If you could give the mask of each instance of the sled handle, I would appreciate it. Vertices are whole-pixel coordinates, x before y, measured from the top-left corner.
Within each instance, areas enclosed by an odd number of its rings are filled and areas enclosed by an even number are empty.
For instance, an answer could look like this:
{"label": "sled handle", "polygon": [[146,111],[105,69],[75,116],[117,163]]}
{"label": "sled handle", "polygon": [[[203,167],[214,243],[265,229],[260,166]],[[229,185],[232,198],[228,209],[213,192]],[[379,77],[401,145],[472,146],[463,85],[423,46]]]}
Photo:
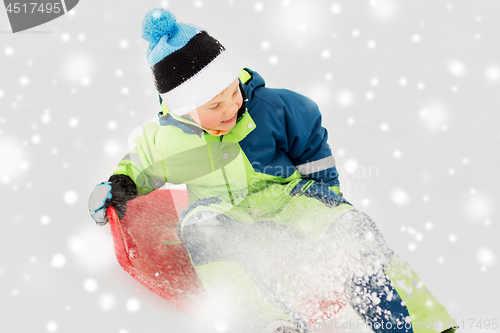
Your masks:
{"label": "sled handle", "polygon": [[119,220],[115,207],[110,206],[107,210],[107,215],[109,224],[110,224],[113,241],[115,253],[118,261],[121,267],[127,271],[129,271],[132,265],[128,255],[128,251]]}

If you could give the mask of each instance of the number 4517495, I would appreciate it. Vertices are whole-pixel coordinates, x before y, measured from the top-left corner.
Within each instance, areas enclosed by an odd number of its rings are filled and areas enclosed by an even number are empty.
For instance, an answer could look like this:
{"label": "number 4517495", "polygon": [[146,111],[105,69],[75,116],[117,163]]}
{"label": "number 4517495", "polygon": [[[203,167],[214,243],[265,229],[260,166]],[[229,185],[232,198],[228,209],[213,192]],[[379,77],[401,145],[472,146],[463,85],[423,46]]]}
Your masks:
{"label": "number 4517495", "polygon": [[22,13],[26,14],[31,13],[60,13],[61,11],[60,3],[28,3],[30,4],[25,3],[21,4],[22,3],[9,3],[6,9],[8,13]]}

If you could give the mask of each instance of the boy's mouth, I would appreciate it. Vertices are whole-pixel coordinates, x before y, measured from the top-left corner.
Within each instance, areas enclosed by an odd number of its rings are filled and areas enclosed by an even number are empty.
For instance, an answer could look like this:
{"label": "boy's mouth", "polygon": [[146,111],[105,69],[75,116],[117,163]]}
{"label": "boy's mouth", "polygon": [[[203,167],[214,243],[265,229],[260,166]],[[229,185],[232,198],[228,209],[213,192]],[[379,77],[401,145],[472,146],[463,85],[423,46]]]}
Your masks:
{"label": "boy's mouth", "polygon": [[235,119],[237,115],[237,113],[235,113],[235,115],[231,118],[229,120],[223,121],[222,120],[221,124],[228,124],[232,122],[234,119],[235,121]]}

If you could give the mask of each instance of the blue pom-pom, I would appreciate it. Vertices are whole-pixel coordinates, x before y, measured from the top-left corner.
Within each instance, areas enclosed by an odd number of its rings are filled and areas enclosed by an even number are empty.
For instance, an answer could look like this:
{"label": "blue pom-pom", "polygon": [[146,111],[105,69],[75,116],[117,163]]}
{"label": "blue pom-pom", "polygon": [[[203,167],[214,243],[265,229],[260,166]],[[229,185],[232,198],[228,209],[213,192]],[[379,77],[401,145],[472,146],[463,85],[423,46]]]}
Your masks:
{"label": "blue pom-pom", "polygon": [[142,37],[146,40],[153,43],[157,42],[160,38],[166,35],[169,37],[173,34],[176,28],[176,19],[174,15],[169,11],[165,10],[161,8],[155,8],[147,13],[143,20],[142,25]]}

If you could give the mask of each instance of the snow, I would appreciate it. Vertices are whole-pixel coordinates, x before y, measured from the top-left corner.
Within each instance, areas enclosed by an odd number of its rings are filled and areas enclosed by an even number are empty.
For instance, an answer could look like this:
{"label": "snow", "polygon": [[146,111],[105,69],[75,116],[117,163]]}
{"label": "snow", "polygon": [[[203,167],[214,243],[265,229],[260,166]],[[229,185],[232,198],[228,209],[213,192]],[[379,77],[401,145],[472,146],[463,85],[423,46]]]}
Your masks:
{"label": "snow", "polygon": [[469,192],[473,195],[466,198],[463,206],[464,212],[469,218],[475,221],[482,220],[489,217],[492,212],[492,204],[491,200],[489,196],[485,194],[476,194],[473,189]]}
{"label": "snow", "polygon": [[111,157],[120,155],[120,153],[123,153],[124,156],[126,153],[127,152],[123,151],[122,147],[119,142],[112,140],[114,141],[110,141],[106,142],[103,148],[104,148],[104,154]]}
{"label": "snow", "polygon": [[120,48],[123,49],[127,49],[129,46],[129,42],[127,40],[123,39],[122,39],[119,44]]}
{"label": "snow", "polygon": [[197,1],[194,1],[194,7],[197,9],[201,9],[203,6],[204,5],[203,1],[199,0],[195,0]]}
{"label": "snow", "polygon": [[358,168],[358,163],[356,160],[352,159],[347,159],[344,164],[344,169],[346,173],[349,173],[354,174]]}
{"label": "snow", "polygon": [[49,110],[46,109],[41,117],[42,122],[47,124],[48,123],[51,121],[51,117],[49,113]]}
{"label": "snow", "polygon": [[399,206],[407,206],[410,204],[411,200],[409,194],[404,190],[400,188],[396,188],[391,191],[391,198],[394,203]]}
{"label": "snow", "polygon": [[89,293],[92,293],[96,291],[98,287],[97,281],[95,279],[89,278],[84,281],[83,286],[84,290]]}
{"label": "snow", "polygon": [[219,333],[219,332],[222,333],[227,331],[229,326],[228,325],[225,321],[219,320],[217,321],[216,322],[214,326],[215,330],[215,331]]}
{"label": "snow", "polygon": [[69,190],[65,192],[63,198],[65,203],[69,205],[74,205],[78,200],[78,195],[75,191],[71,190]]}
{"label": "snow", "polygon": [[50,265],[56,268],[61,268],[65,266],[67,261],[65,256],[62,254],[59,253],[54,255],[53,256]]}
{"label": "snow", "polygon": [[369,40],[367,43],[367,47],[370,49],[373,49],[377,47],[377,42],[373,40]]}
{"label": "snow", "polygon": [[71,39],[71,35],[68,33],[63,33],[61,36],[61,40],[66,43],[70,41]]}
{"label": "snow", "polygon": [[87,86],[90,84],[91,80],[89,77],[85,76],[86,77],[82,77],[81,82],[82,85]]}
{"label": "snow", "polygon": [[25,150],[20,146],[18,141],[11,137],[2,137],[0,140],[0,152],[2,152],[3,159],[1,164],[0,162],[0,181],[5,184],[9,183],[14,180],[21,176],[23,172],[27,170],[29,165],[26,160],[27,158]]}
{"label": "snow", "polygon": [[69,126],[72,127],[77,127],[79,123],[79,120],[77,118],[73,117],[71,118],[70,118],[69,122]]}
{"label": "snow", "polygon": [[351,107],[354,102],[354,95],[352,91],[345,89],[341,89],[337,94],[337,103],[342,107]]}
{"label": "snow", "polygon": [[490,65],[485,71],[485,76],[486,80],[492,83],[495,83],[499,81],[500,79],[500,67],[499,67],[496,65]]}
{"label": "snow", "polygon": [[34,134],[31,138],[32,143],[37,144],[39,144],[41,142],[41,138],[40,135],[35,134],[35,136]]}
{"label": "snow", "polygon": [[480,263],[486,266],[492,266],[494,265],[496,261],[496,257],[494,253],[490,249],[483,247],[479,248],[476,252],[476,257]]}
{"label": "snow", "polygon": [[29,78],[25,76],[21,76],[19,80],[19,82],[22,86],[26,86],[28,85],[30,80],[29,79]]}
{"label": "snow", "polygon": [[99,304],[100,308],[104,311],[109,311],[115,308],[116,304],[116,297],[113,295],[109,293],[104,293],[106,294],[102,294],[99,298]]}
{"label": "snow", "polygon": [[440,130],[443,130],[443,126],[446,126],[446,122],[450,120],[449,112],[444,104],[439,102],[432,102],[434,103],[429,103],[426,107],[420,110],[420,116],[423,123],[426,128],[431,132],[436,132]]}
{"label": "snow", "polygon": [[458,59],[452,59],[447,62],[447,68],[450,73],[454,76],[458,78],[462,78],[466,76],[468,71],[466,65]]}
{"label": "snow", "polygon": [[9,46],[5,48],[4,51],[5,55],[9,57],[13,55],[14,55],[14,48],[10,46]]}
{"label": "snow", "polygon": [[256,2],[254,5],[254,7],[255,11],[260,12],[264,9],[264,7],[263,3],[259,2]]}
{"label": "snow", "polygon": [[115,121],[109,121],[107,125],[108,129],[111,130],[115,130],[117,127],[117,122]]}
{"label": "snow", "polygon": [[[320,104],[331,147],[341,172],[341,185],[352,188],[346,198],[375,219],[388,243],[409,260],[421,278],[457,319],[476,312],[493,318],[495,305],[489,289],[500,274],[497,258],[500,248],[497,237],[500,232],[497,176],[500,119],[494,105],[499,105],[500,53],[494,34],[500,24],[491,14],[500,10],[499,3],[477,4],[473,9],[459,2],[436,4],[432,1],[404,2],[394,0],[297,2],[286,0],[275,3],[258,0],[248,3],[240,1],[159,1],[157,6],[172,7],[179,21],[198,25],[220,40],[240,65],[259,71],[270,87],[296,89]],[[51,33],[29,33],[7,36],[0,51],[2,79],[0,86],[0,190],[2,194],[2,245],[16,256],[2,256],[0,276],[13,313],[5,322],[10,331],[47,331],[47,323],[52,322],[57,331],[66,331],[65,323],[72,321],[75,333],[96,330],[88,318],[96,314],[103,331],[119,333],[179,331],[214,333],[216,326],[200,329],[186,328],[193,320],[178,319],[122,271],[115,259],[108,225],[98,229],[88,215],[87,198],[94,185],[107,179],[129,147],[124,140],[137,123],[155,116],[159,109],[155,87],[145,60],[147,45],[140,37],[141,14],[150,9],[147,4],[116,6],[103,2],[95,12],[81,8],[32,31]],[[369,165],[379,169],[378,176],[359,177],[358,173]],[[125,301],[134,297],[141,306],[131,317]],[[91,293],[81,286],[91,276],[99,287]],[[459,293],[443,281],[474,286]],[[32,308],[37,308],[37,320],[21,321]],[[352,191],[354,185],[362,186],[364,193]],[[2,30],[10,29],[5,17]],[[244,22],[260,22],[250,27]],[[478,300],[472,309],[470,299]]]}
{"label": "snow", "polygon": [[97,229],[90,225],[86,225],[85,227],[82,227],[77,230],[68,238],[66,243],[68,248],[76,258],[76,262],[81,268],[90,272],[97,272],[109,269],[116,260],[114,255],[111,236],[109,232],[103,228]]}
{"label": "snow", "polygon": [[370,0],[369,5],[370,3],[370,9],[372,17],[377,20],[383,22],[387,22],[394,19],[398,16],[399,6],[398,2],[394,0]]}
{"label": "snow", "polygon": [[141,305],[140,301],[134,298],[132,298],[126,301],[126,307],[128,311],[133,313],[139,311]]}
{"label": "snow", "polygon": [[58,328],[58,327],[57,323],[53,321],[49,321],[46,325],[46,330],[49,332],[57,332]]}
{"label": "snow", "polygon": [[63,77],[70,82],[75,83],[80,83],[83,78],[87,77],[91,77],[94,71],[94,64],[90,57],[84,53],[74,54],[68,56],[64,58],[61,69]]}
{"label": "snow", "polygon": [[277,65],[279,61],[279,58],[276,56],[274,55],[269,58],[269,63],[272,65]]}
{"label": "snow", "polygon": [[337,15],[341,13],[342,11],[342,6],[340,4],[336,3],[334,4],[332,4],[332,6],[330,8],[333,14]]}
{"label": "snow", "polygon": [[49,224],[50,223],[50,219],[47,215],[43,215],[42,217],[41,215],[40,222],[43,226],[44,224],[44,226]]}

